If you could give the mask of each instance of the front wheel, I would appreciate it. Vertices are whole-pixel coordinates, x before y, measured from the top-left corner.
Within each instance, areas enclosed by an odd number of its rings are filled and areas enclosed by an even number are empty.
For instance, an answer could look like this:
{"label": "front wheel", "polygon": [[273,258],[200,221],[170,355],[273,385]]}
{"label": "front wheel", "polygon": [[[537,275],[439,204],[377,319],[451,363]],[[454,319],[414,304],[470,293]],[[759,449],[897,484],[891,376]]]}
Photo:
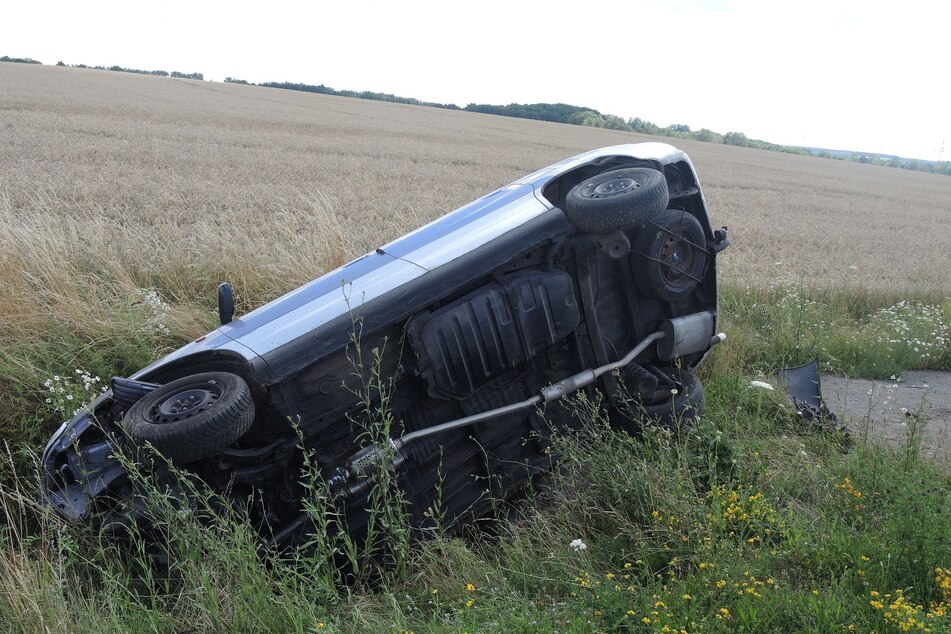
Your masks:
{"label": "front wheel", "polygon": [[184,377],[158,387],[135,403],[125,415],[122,425],[129,437],[139,443],[151,443],[157,450],[175,463],[186,464],[216,454],[232,444],[250,428],[254,418],[254,404],[248,385],[240,376],[224,372],[209,372]]}
{"label": "front wheel", "polygon": [[709,257],[706,248],[706,240],[703,228],[697,218],[683,210],[666,210],[656,216],[642,229],[635,239],[632,248],[636,256],[633,261],[635,281],[640,290],[649,296],[666,301],[673,301],[686,297],[697,287],[707,269]]}
{"label": "front wheel", "polygon": [[621,425],[630,431],[639,430],[643,424],[675,430],[690,425],[703,415],[705,406],[705,398],[702,384],[691,371],[684,369],[669,369],[663,373],[665,380],[655,384],[652,395],[635,394],[635,386],[627,385],[627,393],[622,396],[623,405],[621,409],[622,418]]}

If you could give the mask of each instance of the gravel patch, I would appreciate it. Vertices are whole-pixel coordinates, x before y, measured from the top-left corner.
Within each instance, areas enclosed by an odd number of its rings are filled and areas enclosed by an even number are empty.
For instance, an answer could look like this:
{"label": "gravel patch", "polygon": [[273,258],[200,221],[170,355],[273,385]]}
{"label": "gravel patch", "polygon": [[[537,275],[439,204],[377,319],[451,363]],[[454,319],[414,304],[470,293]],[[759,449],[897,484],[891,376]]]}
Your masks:
{"label": "gravel patch", "polygon": [[920,435],[922,455],[951,469],[951,372],[911,371],[889,380],[869,380],[827,375],[821,376],[821,386],[824,399],[829,409],[838,415],[852,430],[857,439],[878,440],[896,446],[905,445],[914,434]]}

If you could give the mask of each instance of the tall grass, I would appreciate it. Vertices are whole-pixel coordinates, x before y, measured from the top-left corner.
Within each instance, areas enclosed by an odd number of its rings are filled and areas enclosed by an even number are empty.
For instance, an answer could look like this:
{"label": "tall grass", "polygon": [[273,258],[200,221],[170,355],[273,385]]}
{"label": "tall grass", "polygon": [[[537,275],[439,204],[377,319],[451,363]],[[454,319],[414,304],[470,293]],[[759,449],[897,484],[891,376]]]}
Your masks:
{"label": "tall grass", "polygon": [[720,367],[741,367],[765,373],[819,359],[823,370],[851,376],[886,378],[910,369],[951,370],[951,300],[936,294],[923,294],[913,299],[899,293],[882,293],[854,291],[825,291],[805,288],[802,284],[775,284],[764,289],[723,287],[720,302],[723,324],[733,341]]}
{"label": "tall grass", "polygon": [[[0,268],[5,276],[0,292],[0,389],[6,396],[0,403],[0,420],[5,421],[1,432],[8,438],[24,435],[36,421],[30,417],[16,424],[15,417],[45,396],[42,381],[66,369],[80,368],[103,377],[130,373],[149,363],[160,351],[167,351],[210,330],[214,324],[213,292],[219,281],[230,280],[236,288],[242,313],[254,307],[249,302],[267,300],[308,280],[312,271],[324,271],[343,264],[342,237],[327,199],[316,192],[296,200],[293,209],[274,204],[268,225],[221,225],[219,219],[200,219],[184,224],[177,218],[156,219],[150,230],[132,229],[104,213],[92,213],[79,224],[68,221],[70,203],[50,195],[29,200],[28,208],[14,208],[9,200],[0,197],[0,231],[12,241],[0,254]],[[266,258],[254,245],[274,242],[281,253],[277,259]]]}
{"label": "tall grass", "polygon": [[[136,536],[121,544],[89,530],[67,526],[35,508],[33,481],[19,478],[0,489],[3,549],[0,553],[0,623],[13,632],[55,631],[380,631],[690,631],[900,631],[913,620],[934,632],[951,631],[947,569],[951,560],[951,477],[916,456],[915,437],[898,449],[861,445],[847,454],[835,435],[805,426],[782,400],[748,386],[742,376],[723,376],[708,382],[708,414],[700,424],[677,433],[650,427],[641,439],[616,431],[600,419],[596,403],[578,401],[577,408],[592,420],[580,434],[555,436],[555,448],[563,456],[559,470],[536,485],[516,514],[500,519],[492,533],[459,538],[428,534],[428,540],[412,543],[396,532],[380,536],[376,547],[386,549],[388,569],[405,571],[362,584],[327,563],[328,532],[300,552],[266,554],[243,519],[194,490],[188,504],[143,480],[143,492],[172,559],[168,569],[157,569],[150,561],[149,542]],[[377,498],[373,509],[392,519],[393,499]],[[334,517],[325,503],[319,516]]]}

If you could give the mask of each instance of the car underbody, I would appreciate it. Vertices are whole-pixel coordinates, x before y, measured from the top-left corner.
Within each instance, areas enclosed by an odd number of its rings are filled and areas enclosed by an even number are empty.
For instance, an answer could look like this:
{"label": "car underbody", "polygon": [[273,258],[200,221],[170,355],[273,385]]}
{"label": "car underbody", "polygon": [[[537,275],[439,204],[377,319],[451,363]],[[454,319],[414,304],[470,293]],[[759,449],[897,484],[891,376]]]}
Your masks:
{"label": "car underbody", "polygon": [[704,400],[693,370],[723,336],[717,334],[716,254],[729,244],[725,229],[713,231],[692,164],[682,152],[658,143],[602,149],[546,168],[234,321],[225,309],[219,329],[128,378],[114,378],[110,390],[56,433],[44,453],[44,494],[48,504],[71,520],[95,524],[136,522],[136,487],[127,463],[115,456],[150,444],[176,465],[243,510],[266,539],[281,546],[302,543],[316,528],[301,502],[307,494],[306,469],[313,469],[347,512],[347,531],[359,539],[367,524],[366,508],[380,469],[388,469],[403,492],[412,527],[431,526],[437,494],[443,523],[457,528],[488,514],[498,501],[517,496],[536,475],[552,467],[551,434],[585,424],[561,399],[576,392],[599,393],[611,422],[635,434],[646,421],[669,426],[698,417]]}

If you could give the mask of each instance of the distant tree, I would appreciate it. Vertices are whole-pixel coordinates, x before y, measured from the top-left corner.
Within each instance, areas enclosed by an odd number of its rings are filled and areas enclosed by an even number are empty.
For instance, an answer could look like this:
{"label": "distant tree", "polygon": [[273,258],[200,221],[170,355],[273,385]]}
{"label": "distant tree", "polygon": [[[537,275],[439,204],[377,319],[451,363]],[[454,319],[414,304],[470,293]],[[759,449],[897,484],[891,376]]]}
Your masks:
{"label": "distant tree", "polygon": [[15,63],[36,64],[43,64],[39,61],[31,58],[20,58],[12,57],[4,55],[5,56],[0,57],[0,62],[11,62]]}
{"label": "distant tree", "polygon": [[724,135],[723,142],[725,144],[744,147],[748,147],[750,144],[749,140],[746,135],[740,132],[729,132]]}
{"label": "distant tree", "polygon": [[340,94],[335,90],[322,84],[318,85],[312,85],[299,83],[281,82],[265,82],[260,84],[260,86],[273,88],[293,90],[323,94]]}
{"label": "distant tree", "polygon": [[593,112],[596,116],[601,116],[599,112],[593,109],[561,103],[509,104],[504,106],[488,104],[480,104],[470,103],[464,108],[468,111],[507,116],[581,125],[585,117],[584,113]]}
{"label": "distant tree", "polygon": [[607,114],[603,115],[604,127],[608,129],[617,130],[630,131],[631,129],[621,117],[615,115]]}
{"label": "distant tree", "polygon": [[56,66],[63,67],[67,65],[62,61],[58,61],[56,64]]}
{"label": "distant tree", "polygon": [[702,129],[694,133],[693,136],[696,140],[706,142],[719,143],[723,143],[723,135],[720,134],[706,128],[702,128]]}
{"label": "distant tree", "polygon": [[592,110],[583,110],[571,114],[568,118],[566,122],[571,124],[580,125],[591,127],[605,127],[605,118],[599,113]]}
{"label": "distant tree", "polygon": [[223,80],[227,83],[231,83],[249,85],[248,81],[242,79],[238,79],[230,77],[227,77]]}
{"label": "distant tree", "polygon": [[184,73],[177,71],[172,71],[170,74],[171,77],[180,78],[192,79],[200,81],[204,79],[202,73]]}
{"label": "distant tree", "polygon": [[683,124],[673,124],[667,127],[671,130],[680,133],[690,133],[691,129],[689,125]]}
{"label": "distant tree", "polygon": [[655,123],[644,120],[638,117],[634,117],[629,119],[627,123],[630,129],[636,132],[657,135],[660,129]]}

